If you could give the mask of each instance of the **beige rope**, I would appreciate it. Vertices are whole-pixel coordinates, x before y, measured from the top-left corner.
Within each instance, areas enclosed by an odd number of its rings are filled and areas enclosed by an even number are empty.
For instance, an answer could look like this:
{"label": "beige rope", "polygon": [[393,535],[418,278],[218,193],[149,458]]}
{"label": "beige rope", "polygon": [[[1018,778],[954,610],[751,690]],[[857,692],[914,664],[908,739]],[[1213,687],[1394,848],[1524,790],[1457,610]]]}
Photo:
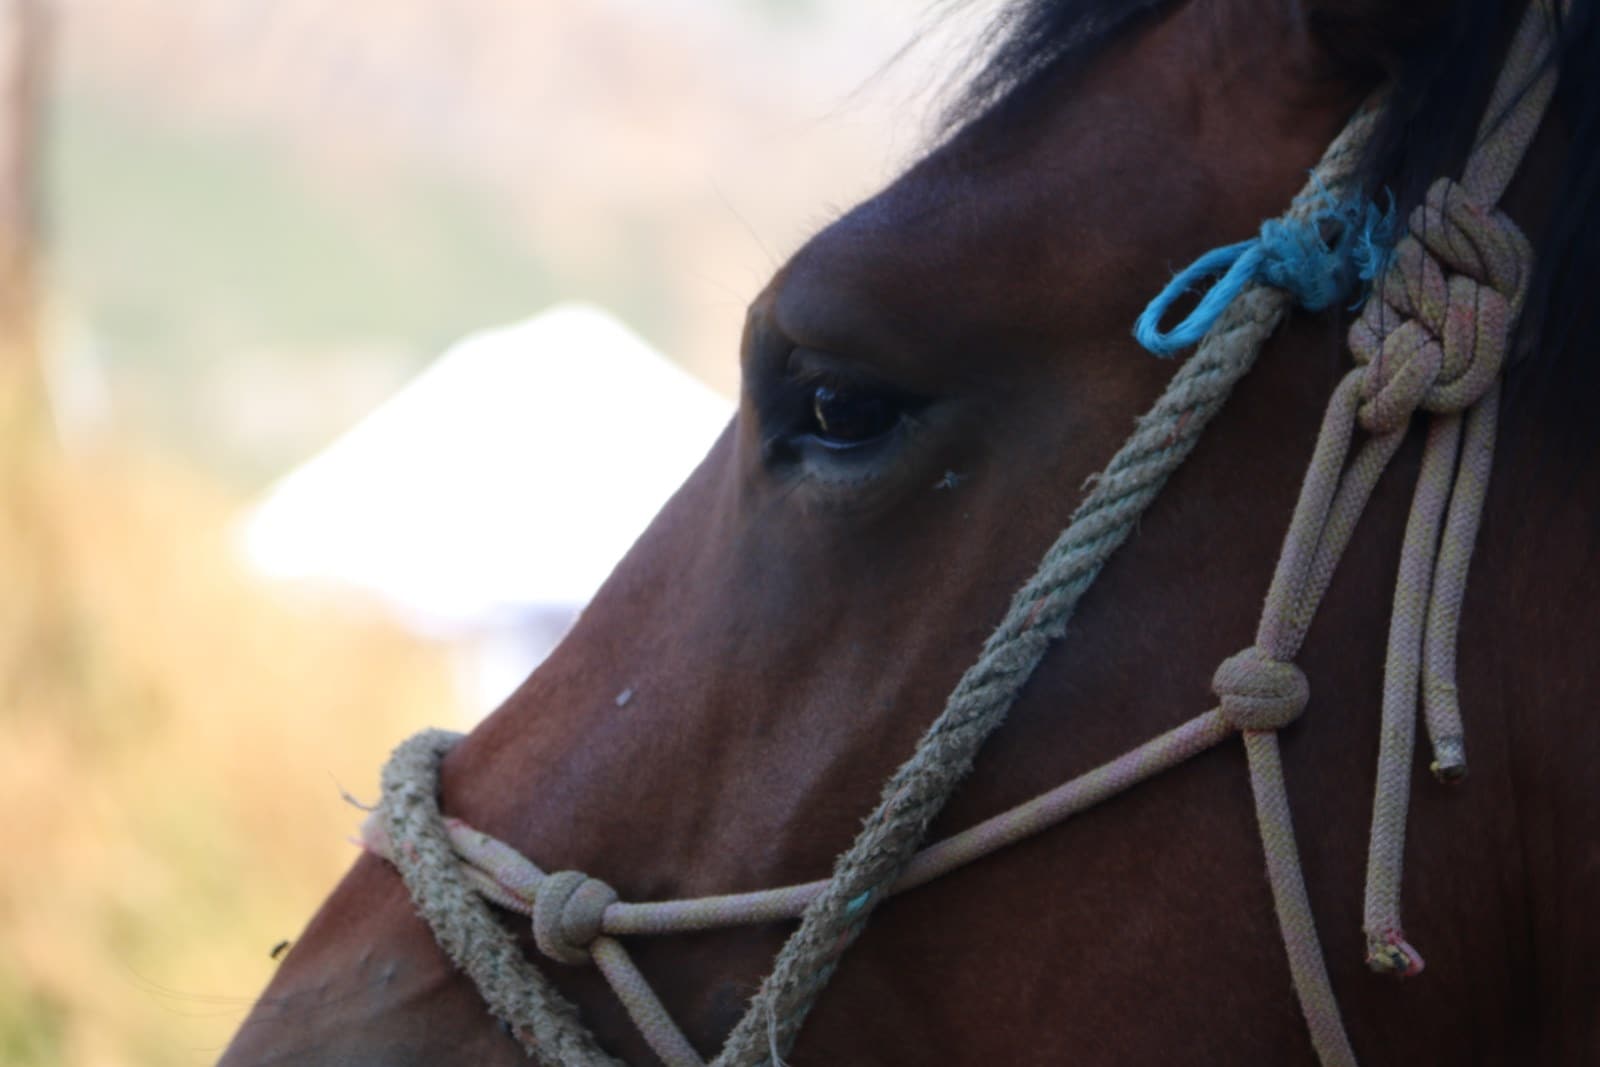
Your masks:
{"label": "beige rope", "polygon": [[[532,1056],[560,1065],[614,1064],[487,911],[484,898],[533,917],[536,944],[551,960],[598,964],[652,1048],[671,1067],[703,1064],[615,938],[799,917],[803,922],[715,1062],[717,1067],[776,1063],[787,1052],[810,1006],[877,903],[1045,828],[1215,744],[1235,728],[1243,733],[1271,886],[1295,985],[1318,1056],[1326,1066],[1355,1063],[1330,987],[1301,873],[1275,734],[1307,705],[1309,685],[1293,661],[1367,499],[1418,408],[1443,414],[1431,432],[1406,542],[1392,625],[1367,893],[1369,956],[1379,966],[1412,974],[1422,963],[1400,933],[1398,900],[1414,710],[1420,683],[1441,776],[1465,769],[1453,674],[1460,602],[1492,457],[1496,384],[1532,259],[1527,241],[1492,205],[1515,170],[1553,89],[1554,73],[1543,68],[1546,12],[1535,6],[1519,32],[1461,184],[1440,181],[1409,220],[1409,231],[1350,339],[1359,364],[1334,391],[1262,613],[1255,645],[1221,664],[1213,682],[1220,706],[1102,767],[919,853],[916,845],[1101,566],[1209,422],[1287,309],[1284,293],[1253,285],[1225,313],[1107,469],[990,639],[829,880],[753,893],[649,904],[625,904],[606,884],[579,872],[546,873],[502,843],[439,814],[433,797],[439,760],[458,737],[433,730],[405,742],[385,769],[385,801],[363,833],[369,848],[393,860],[445,951],[466,971]],[[1377,113],[1369,104],[1335,141],[1290,214],[1305,217],[1323,189],[1342,194]],[[1358,421],[1369,435],[1347,462]]]}
{"label": "beige rope", "polygon": [[[1430,430],[1407,531],[1391,620],[1364,914],[1369,963],[1374,969],[1405,975],[1420,973],[1424,960],[1402,933],[1399,904],[1415,717],[1424,657],[1427,683],[1420,690],[1435,750],[1435,774],[1456,781],[1465,773],[1465,751],[1454,678],[1455,642],[1468,565],[1491,468],[1499,374],[1531,269],[1532,248],[1513,223],[1493,207],[1530,144],[1554,87],[1555,71],[1547,61],[1549,11],[1531,5],[1506,61],[1461,184],[1440,179],[1409,218],[1407,232],[1349,338],[1358,365],[1335,390],[1269,592],[1251,661],[1282,673],[1297,652],[1367,499],[1418,408],[1439,414]],[[1294,981],[1320,1060],[1326,1065],[1355,1064],[1322,962],[1294,842],[1275,738],[1247,731],[1245,737],[1264,848]],[[1346,465],[1356,421],[1371,435]],[[1459,463],[1464,409],[1471,432]],[[1267,684],[1266,676],[1245,675],[1252,685]]]}
{"label": "beige rope", "polygon": [[523,1048],[540,1063],[594,1067],[625,1067],[602,1050],[570,1004],[556,992],[490,912],[472,877],[463,877],[436,800],[438,765],[457,737],[441,731],[425,731],[399,747],[383,769],[383,797],[380,808],[385,838],[395,844],[388,855],[399,871],[419,913],[426,920],[444,953],[472,977],[492,1013],[506,1022]]}
{"label": "beige rope", "polygon": [[[881,802],[849,850],[840,857],[826,889],[810,906],[717,1062],[719,1067],[771,1064],[773,1043],[786,1054],[811,1006],[878,903],[908,865],[932,821],[971,766],[981,744],[998,725],[1051,642],[1062,636],[1079,598],[1195,443],[1287,312],[1291,299],[1281,290],[1252,284],[1228,307],[1098,479],[1034,575],[1015,596],[1006,617],[988,640],[977,663],[964,675],[914,753],[885,786]],[[1334,141],[1286,216],[1299,220],[1317,215],[1329,195],[1345,195],[1378,111],[1365,106]]]}
{"label": "beige rope", "polygon": [[[441,822],[461,874],[479,897],[532,918],[536,944],[551,961],[570,964],[596,963],[649,1045],[670,1067],[692,1067],[703,1062],[636,969],[618,937],[682,933],[799,918],[828,885],[825,880],[742,894],[652,903],[621,903],[609,886],[576,872],[546,873],[506,844],[451,818]],[[917,853],[888,895],[910,890],[1044,830],[1218,744],[1232,734],[1232,724],[1217,710],[1200,716],[1061,786]],[[415,764],[435,758],[459,742],[461,735],[428,730],[401,743],[392,763]],[[364,823],[361,839],[369,850],[393,861],[404,854],[394,847],[381,809]],[[533,1032],[530,1026],[514,1024],[518,1032]]]}
{"label": "beige rope", "polygon": [[[717,1067],[769,1064],[787,1053],[810,1006],[878,903],[914,868],[917,844],[1052,642],[1063,633],[1076,602],[1170,475],[1187,455],[1288,310],[1289,298],[1282,290],[1252,284],[1227,309],[1100,477],[1045,557],[910,758],[885,787],[884,799],[828,880],[773,892],[648,905],[610,904],[602,925],[614,933],[703,929],[767,907],[767,919],[798,915],[802,922],[716,1060]],[[367,831],[368,846],[396,863],[421,913],[450,957],[467,972],[532,1056],[567,1067],[610,1062],[572,1017],[572,1010],[536,968],[478,947],[491,942],[512,944],[483,902],[485,897],[512,908],[516,893],[535,901],[544,873],[503,845],[479,834],[466,848],[485,853],[482,870],[462,866],[458,855],[465,828],[447,828],[431,795],[439,760],[454,736],[431,730],[401,745],[384,771],[384,801]],[[1369,101],[1330,146],[1288,216],[1308,219],[1332,196],[1345,195],[1380,107]],[[629,1012],[654,1050],[665,1060],[688,1042],[653,1004]],[[1191,735],[1214,743],[1227,729],[1215,714],[1193,721]],[[991,823],[1025,826],[1031,817],[1020,809]],[[970,838],[943,846],[953,855],[973,852]],[[497,893],[486,870],[506,875],[507,892]],[[1119,769],[1101,777],[1113,783],[1125,774]]]}
{"label": "beige rope", "polygon": [[1455,643],[1467,575],[1492,465],[1501,372],[1532,269],[1532,245],[1510,219],[1495,208],[1535,134],[1555,87],[1556,69],[1549,61],[1548,9],[1532,4],[1513,43],[1460,184],[1440,178],[1414,213],[1390,271],[1350,332],[1351,351],[1364,367],[1362,424],[1374,434],[1402,435],[1413,409],[1434,411],[1405,540],[1394,602],[1386,666],[1379,767],[1370,840],[1364,920],[1369,963],[1378,970],[1410,975],[1422,970],[1422,957],[1404,938],[1400,917],[1400,887],[1418,690],[1434,751],[1432,770],[1443,781],[1457,781],[1466,774],[1465,748],[1455,681]]}

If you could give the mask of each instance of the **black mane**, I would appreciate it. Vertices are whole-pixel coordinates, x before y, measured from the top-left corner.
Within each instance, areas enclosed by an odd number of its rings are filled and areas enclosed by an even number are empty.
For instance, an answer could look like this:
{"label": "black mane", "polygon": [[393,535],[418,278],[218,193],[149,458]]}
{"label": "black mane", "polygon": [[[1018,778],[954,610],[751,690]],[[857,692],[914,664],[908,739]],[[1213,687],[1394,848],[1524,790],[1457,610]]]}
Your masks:
{"label": "black mane", "polygon": [[[1600,0],[1573,0],[1558,21],[1560,80],[1549,118],[1562,124],[1570,143],[1556,175],[1549,214],[1532,238],[1539,256],[1507,381],[1507,418],[1536,417],[1552,421],[1563,451],[1577,445],[1576,457],[1587,462],[1600,446],[1600,422],[1584,406],[1600,394],[1600,321],[1588,291],[1600,278],[1600,84],[1593,69],[1600,56],[1595,9]],[[1460,173],[1509,39],[1525,4],[1512,0],[1461,0],[1428,27],[1413,22],[1389,37],[1329,22],[1315,27],[1343,62],[1393,80],[1390,113],[1370,144],[1363,185],[1370,196],[1385,200],[1392,192],[1403,218],[1437,176]],[[1171,6],[1174,0],[1013,0],[992,24],[980,45],[988,57],[945,115],[946,135],[980,116],[1022,115],[1041,91],[1073,76],[1109,44]]]}

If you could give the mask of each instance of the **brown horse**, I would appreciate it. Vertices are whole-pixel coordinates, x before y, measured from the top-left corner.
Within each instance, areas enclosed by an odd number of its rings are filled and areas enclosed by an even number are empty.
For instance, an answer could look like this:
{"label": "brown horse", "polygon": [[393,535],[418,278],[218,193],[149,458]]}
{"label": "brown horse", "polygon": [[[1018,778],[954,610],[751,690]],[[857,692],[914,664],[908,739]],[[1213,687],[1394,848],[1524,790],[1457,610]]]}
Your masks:
{"label": "brown horse", "polygon": [[[1071,0],[1018,4],[946,138],[905,176],[822,231],[780,270],[749,310],[739,416],[548,661],[444,762],[440,806],[552,869],[586,870],[637,902],[758,889],[824,877],[1080,497],[1173,371],[1135,346],[1128,328],[1174,267],[1279,215],[1353,108],[1382,80],[1394,81],[1391,109],[1365,169],[1368,192],[1392,189],[1404,212],[1437,174],[1458,173],[1520,4],[1388,5],[1370,0]],[[1309,894],[1351,1041],[1366,1063],[1600,1063],[1600,805],[1591,775],[1600,757],[1600,674],[1592,663],[1600,588],[1600,469],[1592,463],[1595,329],[1582,297],[1596,280],[1597,100],[1592,6],[1576,3],[1561,24],[1561,89],[1505,205],[1539,252],[1463,624],[1461,686],[1473,775],[1462,786],[1416,785],[1405,905],[1429,970],[1401,983],[1363,966],[1361,889],[1389,601],[1422,433],[1414,429],[1369,505],[1299,658],[1315,695],[1281,742]],[[1315,1062],[1284,962],[1240,747],[1227,743],[1040,836],[881,905],[814,1010],[789,1060],[792,1064],[1298,1064]],[[1348,310],[1294,316],[1091,591],[932,832],[938,839],[1054,786],[1205,709],[1214,667],[1249,642],[1323,409],[1344,368]],[[434,942],[392,866],[364,854],[310,923],[225,1056],[224,1064],[525,1063],[524,1054]],[[719,1048],[789,932],[774,924],[639,942],[634,959],[701,1052]],[[656,1062],[595,970],[539,962],[608,1048],[631,1063]]]}

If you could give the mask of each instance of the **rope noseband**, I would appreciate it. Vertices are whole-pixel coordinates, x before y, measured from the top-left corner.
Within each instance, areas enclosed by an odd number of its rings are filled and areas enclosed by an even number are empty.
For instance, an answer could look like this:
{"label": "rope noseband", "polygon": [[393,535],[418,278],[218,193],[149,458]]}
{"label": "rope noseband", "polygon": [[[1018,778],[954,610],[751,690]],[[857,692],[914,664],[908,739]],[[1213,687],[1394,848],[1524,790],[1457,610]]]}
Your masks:
{"label": "rope noseband", "polygon": [[[365,846],[394,863],[442,948],[475,982],[490,1008],[539,1062],[572,1067],[615,1064],[497,920],[486,901],[532,916],[535,944],[552,961],[598,966],[656,1054],[670,1067],[703,1067],[704,1062],[661,1005],[617,938],[800,918],[800,925],[713,1064],[717,1067],[779,1067],[816,998],[880,901],[1038,832],[1239,733],[1243,737],[1270,882],[1294,983],[1319,1058],[1326,1067],[1356,1063],[1330,987],[1299,863],[1275,733],[1298,717],[1309,699],[1309,683],[1293,661],[1368,498],[1418,410],[1434,413],[1407,532],[1391,622],[1364,919],[1373,968],[1414,975],[1423,964],[1400,930],[1400,875],[1418,694],[1433,744],[1435,774],[1452,781],[1465,774],[1465,750],[1453,676],[1459,611],[1492,459],[1501,368],[1531,270],[1530,243],[1495,206],[1516,171],[1555,87],[1546,7],[1532,3],[1510,51],[1461,181],[1439,180],[1416,210],[1349,339],[1358,364],[1334,390],[1251,646],[1222,663],[1213,680],[1218,706],[1126,754],[1010,811],[918,852],[927,830],[1106,561],[1190,450],[1296,299],[1339,289],[1362,242],[1351,239],[1358,215],[1319,254],[1311,237],[1331,203],[1350,203],[1354,170],[1380,109],[1365,105],[1330,147],[1288,213],[1254,241],[1210,255],[1174,282],[1223,271],[1224,300],[1205,300],[1201,344],[1098,479],[909,759],[886,784],[881,802],[829,879],[760,892],[646,904],[623,902],[607,884],[580,872],[545,872],[507,845],[440,813],[436,797],[439,763],[460,736],[429,730],[402,743],[383,772],[383,802],[362,830]],[[1326,276],[1284,288],[1282,242],[1310,250],[1295,261]],[[1141,340],[1157,328],[1169,291],[1141,321]]]}

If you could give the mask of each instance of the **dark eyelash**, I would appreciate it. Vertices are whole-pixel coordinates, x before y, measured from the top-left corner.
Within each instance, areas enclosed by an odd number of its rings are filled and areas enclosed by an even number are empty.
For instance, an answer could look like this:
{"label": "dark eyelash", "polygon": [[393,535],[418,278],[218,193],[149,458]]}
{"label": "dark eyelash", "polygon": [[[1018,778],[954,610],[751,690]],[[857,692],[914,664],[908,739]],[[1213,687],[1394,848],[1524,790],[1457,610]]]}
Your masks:
{"label": "dark eyelash", "polygon": [[861,376],[845,373],[836,367],[789,368],[782,383],[783,389],[800,394],[808,394],[815,389],[823,386],[843,390],[848,389],[853,390],[872,389],[888,392],[894,392],[881,384]]}

